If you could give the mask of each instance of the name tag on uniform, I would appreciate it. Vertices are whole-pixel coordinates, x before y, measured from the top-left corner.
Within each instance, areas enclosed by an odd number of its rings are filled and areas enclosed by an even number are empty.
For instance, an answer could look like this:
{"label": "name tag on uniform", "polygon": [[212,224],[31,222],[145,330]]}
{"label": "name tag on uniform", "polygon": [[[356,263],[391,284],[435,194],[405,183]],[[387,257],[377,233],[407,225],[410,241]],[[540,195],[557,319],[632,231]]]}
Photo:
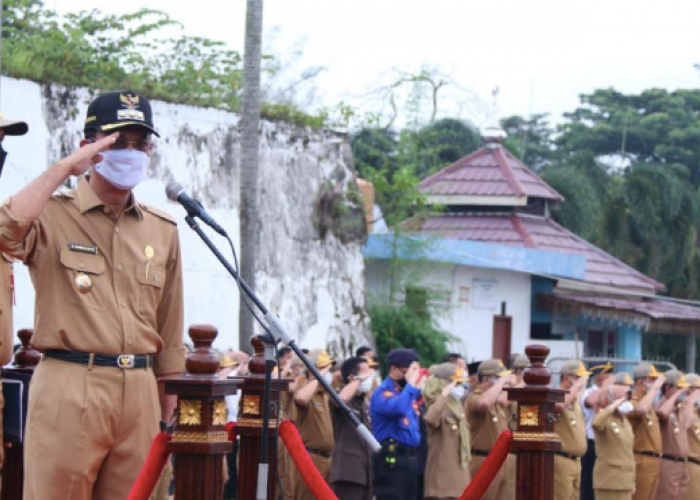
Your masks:
{"label": "name tag on uniform", "polygon": [[97,246],[93,245],[87,245],[75,243],[68,243],[68,249],[73,252],[87,253],[88,254],[97,255],[98,251]]}

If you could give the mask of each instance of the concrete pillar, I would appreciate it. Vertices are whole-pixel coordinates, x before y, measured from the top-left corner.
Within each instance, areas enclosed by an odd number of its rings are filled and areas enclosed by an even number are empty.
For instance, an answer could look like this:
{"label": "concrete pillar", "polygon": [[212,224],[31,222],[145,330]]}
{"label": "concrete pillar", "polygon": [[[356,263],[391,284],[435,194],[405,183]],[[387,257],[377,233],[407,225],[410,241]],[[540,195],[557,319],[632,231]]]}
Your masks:
{"label": "concrete pillar", "polygon": [[695,372],[696,362],[696,335],[693,333],[687,335],[686,340],[686,372]]}

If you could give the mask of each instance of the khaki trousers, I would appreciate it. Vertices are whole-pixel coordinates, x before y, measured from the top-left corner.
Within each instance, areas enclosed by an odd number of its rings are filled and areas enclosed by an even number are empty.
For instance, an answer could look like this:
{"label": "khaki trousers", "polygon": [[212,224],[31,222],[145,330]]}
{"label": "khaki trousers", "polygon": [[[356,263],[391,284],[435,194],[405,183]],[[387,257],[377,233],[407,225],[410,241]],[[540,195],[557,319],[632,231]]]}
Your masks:
{"label": "khaki trousers", "polygon": [[688,462],[687,467],[688,474],[689,478],[688,488],[686,493],[685,500],[695,500],[700,499],[700,465],[690,462]]}
{"label": "khaki trousers", "polygon": [[[294,494],[293,499],[296,500],[317,500],[307,486],[300,474],[295,468],[294,480],[293,481]],[[325,481],[328,482],[331,463],[331,458],[326,458],[314,453],[309,453],[311,459]]]}
{"label": "khaki trousers", "polygon": [[595,500],[632,500],[632,491],[603,490],[599,489],[595,489]]}
{"label": "khaki trousers", "polygon": [[28,421],[26,426],[24,500],[114,500],[126,498],[147,457],[152,441],[158,431],[160,411],[156,378],[150,369],[126,370],[96,366],[89,370],[87,366],[47,358],[40,363],[33,376],[29,392]]}
{"label": "khaki trousers", "polygon": [[580,495],[581,473],[581,462],[557,455],[554,455],[554,500],[578,500]]}
{"label": "khaki trousers", "polygon": [[661,459],[660,479],[655,499],[660,500],[685,500],[686,490],[687,492],[689,478],[685,462],[677,462]]}
{"label": "khaki trousers", "polygon": [[658,458],[635,454],[636,473],[635,480],[636,491],[633,495],[633,500],[653,500],[656,494],[659,482],[661,463],[662,459]]}
{"label": "khaki trousers", "polygon": [[[515,500],[515,485],[516,463],[516,458],[513,454],[509,455],[482,498],[482,500]],[[486,458],[486,457],[477,456],[473,455],[469,465],[472,481],[476,474]]]}

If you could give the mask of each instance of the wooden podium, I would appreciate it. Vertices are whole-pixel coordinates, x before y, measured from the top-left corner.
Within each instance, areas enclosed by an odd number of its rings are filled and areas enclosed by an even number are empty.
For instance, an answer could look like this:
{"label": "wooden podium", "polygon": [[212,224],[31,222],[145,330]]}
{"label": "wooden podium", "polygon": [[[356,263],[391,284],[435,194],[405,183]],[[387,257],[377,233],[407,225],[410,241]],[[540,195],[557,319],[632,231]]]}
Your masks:
{"label": "wooden podium", "polygon": [[517,401],[517,410],[511,448],[517,455],[516,490],[516,500],[553,500],[554,452],[561,450],[561,443],[553,428],[558,418],[554,404],[563,402],[567,391],[550,388],[551,375],[543,363],[551,350],[545,345],[531,345],[526,347],[525,352],[532,363],[524,372],[525,388],[507,388],[509,401]]}

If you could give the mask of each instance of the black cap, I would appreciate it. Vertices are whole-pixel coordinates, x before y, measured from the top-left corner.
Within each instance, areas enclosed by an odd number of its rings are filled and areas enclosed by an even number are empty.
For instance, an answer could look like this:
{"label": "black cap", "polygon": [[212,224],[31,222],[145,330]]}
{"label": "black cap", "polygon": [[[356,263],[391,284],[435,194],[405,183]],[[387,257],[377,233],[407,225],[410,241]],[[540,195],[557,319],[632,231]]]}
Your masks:
{"label": "black cap", "polygon": [[387,356],[387,362],[390,366],[405,367],[410,366],[413,362],[421,360],[416,351],[412,349],[398,348],[400,349],[395,349],[389,352]]}
{"label": "black cap", "polygon": [[159,137],[154,127],[151,107],[149,101],[143,96],[131,90],[121,90],[100,95],[89,104],[84,129],[86,133],[91,130],[110,133],[121,128],[132,126],[139,126],[147,129]]}
{"label": "black cap", "polygon": [[468,374],[473,375],[477,373],[480,365],[481,365],[482,361],[477,361],[470,363],[467,365],[468,369]]}

